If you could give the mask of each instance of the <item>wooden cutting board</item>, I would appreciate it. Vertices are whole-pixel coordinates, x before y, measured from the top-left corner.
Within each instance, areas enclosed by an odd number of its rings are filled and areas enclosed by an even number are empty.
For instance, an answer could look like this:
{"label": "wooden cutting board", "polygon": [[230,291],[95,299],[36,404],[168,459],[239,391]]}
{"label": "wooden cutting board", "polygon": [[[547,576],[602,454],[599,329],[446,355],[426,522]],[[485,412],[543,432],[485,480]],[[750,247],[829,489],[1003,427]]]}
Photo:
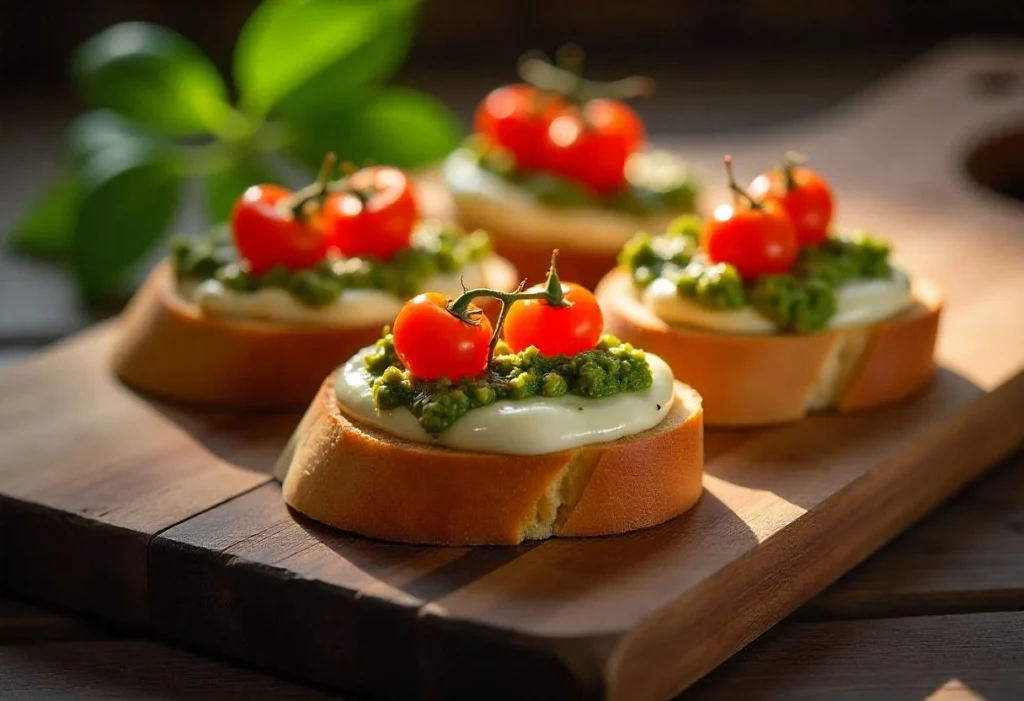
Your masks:
{"label": "wooden cutting board", "polygon": [[[111,324],[79,335],[0,375],[0,585],[32,598],[162,634],[201,648],[333,687],[385,698],[666,698],[699,678],[1024,441],[1024,207],[985,190],[964,174],[964,161],[981,142],[1023,128],[1024,87],[1004,78],[1024,69],[1024,50],[959,43],[933,55],[840,108],[782,130],[671,142],[717,182],[720,156],[731,151],[747,177],[794,148],[810,154],[838,191],[841,221],[865,226],[896,242],[897,259],[946,286],[950,298],[940,337],[941,372],[928,393],[898,406],[842,417],[824,414],[799,424],[763,430],[708,432],[706,493],[696,510],[661,527],[620,537],[546,542],[514,548],[427,548],[383,543],[332,531],[288,511],[268,473],[298,415],[189,410],[150,400],[121,387],[108,373],[106,355],[117,328]],[[1024,169],[1000,171],[982,157],[979,170],[1008,182]]]}

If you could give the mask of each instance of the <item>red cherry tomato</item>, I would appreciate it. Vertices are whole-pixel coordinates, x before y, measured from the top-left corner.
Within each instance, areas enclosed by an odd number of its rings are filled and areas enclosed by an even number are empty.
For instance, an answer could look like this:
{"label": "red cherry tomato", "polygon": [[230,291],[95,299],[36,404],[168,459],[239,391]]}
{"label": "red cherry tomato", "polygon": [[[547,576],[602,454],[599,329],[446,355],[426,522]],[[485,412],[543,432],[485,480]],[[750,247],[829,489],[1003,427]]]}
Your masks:
{"label": "red cherry tomato", "polygon": [[[574,283],[562,283],[563,296],[569,306],[552,306],[545,300],[523,300],[515,302],[509,310],[504,323],[504,337],[513,352],[519,352],[530,346],[534,346],[545,356],[572,355],[595,347],[603,330],[603,316],[594,295],[587,289]],[[537,285],[527,290],[532,292],[544,290],[546,285]]]}
{"label": "red cherry tomato", "polygon": [[598,194],[606,194],[622,187],[625,183],[625,168],[627,159],[642,147],[646,132],[638,115],[624,103],[609,99],[594,99],[585,103],[582,112],[568,109],[552,121],[547,134],[548,159],[553,170],[585,185]]}
{"label": "red cherry tomato", "polygon": [[733,265],[744,279],[749,281],[761,275],[786,273],[797,260],[799,249],[796,233],[790,219],[775,201],[761,203],[760,208],[737,209],[729,205],[721,205],[715,209],[712,217],[705,224],[701,238],[703,251],[713,263],[723,262]]}
{"label": "red cherry tomato", "polygon": [[829,184],[820,174],[808,168],[794,167],[792,171],[793,187],[787,189],[786,177],[782,169],[773,170],[758,176],[750,185],[749,192],[754,198],[777,201],[793,222],[801,247],[821,243],[827,236],[833,212],[834,202]]}
{"label": "red cherry tomato", "polygon": [[551,121],[561,113],[566,103],[559,97],[539,94],[533,86],[522,84],[499,87],[488,94],[478,107],[474,121],[474,132],[486,137],[492,144],[507,149],[515,158],[517,167],[525,171],[545,169],[546,165],[545,137]]}
{"label": "red cherry tomato", "polygon": [[[406,302],[396,317],[392,330],[396,353],[413,376],[425,380],[433,380],[443,377],[453,380],[477,376],[487,368],[492,330],[489,320],[481,313],[473,315],[481,323],[472,325],[452,315],[447,309],[447,297],[438,293],[423,293]],[[478,307],[470,306],[471,311],[478,312]]]}
{"label": "red cherry tomato", "polygon": [[290,190],[274,185],[256,185],[247,189],[235,204],[231,217],[236,246],[241,257],[248,261],[251,272],[255,275],[260,275],[279,265],[293,270],[312,267],[325,257],[327,250],[327,241],[323,231],[317,222],[306,222],[296,219],[293,212],[282,206],[284,200],[293,194]]}
{"label": "red cherry tomato", "polygon": [[386,259],[408,246],[413,229],[419,215],[418,207],[410,180],[404,172],[394,167],[378,166],[359,170],[345,179],[345,191],[329,195],[324,202],[322,214],[329,245],[345,257],[369,257]]}

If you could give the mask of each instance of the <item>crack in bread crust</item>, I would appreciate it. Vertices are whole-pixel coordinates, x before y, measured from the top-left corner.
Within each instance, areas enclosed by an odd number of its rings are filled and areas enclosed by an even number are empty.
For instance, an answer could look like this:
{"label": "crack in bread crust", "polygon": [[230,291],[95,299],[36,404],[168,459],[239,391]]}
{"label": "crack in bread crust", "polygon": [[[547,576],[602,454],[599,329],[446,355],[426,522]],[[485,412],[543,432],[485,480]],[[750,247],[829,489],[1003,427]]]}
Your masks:
{"label": "crack in bread crust", "polygon": [[582,449],[576,449],[573,456],[538,502],[532,522],[526,524],[522,531],[522,540],[536,540],[558,535],[582,497],[590,481],[597,466],[597,455]]}

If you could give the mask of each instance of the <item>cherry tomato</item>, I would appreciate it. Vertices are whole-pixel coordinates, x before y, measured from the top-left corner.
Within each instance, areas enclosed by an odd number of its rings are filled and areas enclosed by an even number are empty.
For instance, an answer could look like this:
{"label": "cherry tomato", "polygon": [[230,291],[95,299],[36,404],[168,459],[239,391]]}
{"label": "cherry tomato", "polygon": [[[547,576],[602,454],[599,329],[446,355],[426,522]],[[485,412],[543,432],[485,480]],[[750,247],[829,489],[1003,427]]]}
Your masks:
{"label": "cherry tomato", "polygon": [[[603,330],[603,316],[594,295],[587,289],[574,283],[562,282],[563,297],[569,306],[552,306],[545,300],[523,300],[513,303],[507,314],[504,325],[504,337],[513,352],[519,352],[530,346],[534,346],[545,356],[572,355],[595,347]],[[545,290],[544,284],[528,288],[530,292]]]}
{"label": "cherry tomato", "polygon": [[784,169],[776,169],[763,174],[754,179],[749,188],[751,196],[764,200],[776,200],[792,220],[801,246],[815,245],[822,242],[827,236],[833,212],[834,202],[829,184],[821,175],[811,169],[800,167],[792,167],[793,187],[788,188]]}
{"label": "cherry tomato", "polygon": [[417,202],[408,176],[396,167],[380,166],[360,170],[345,179],[343,192],[333,193],[325,199],[322,214],[329,245],[345,257],[371,257],[385,260],[408,246],[413,229],[419,215]]}
{"label": "cherry tomato", "polygon": [[622,187],[625,183],[625,168],[627,159],[644,145],[645,133],[641,120],[631,108],[619,101],[608,99],[596,99],[586,102],[581,111],[568,109],[551,122],[547,135],[548,161],[554,171],[585,185],[598,194],[606,194]]}
{"label": "cherry tomato", "polygon": [[517,84],[498,88],[488,94],[478,107],[474,121],[474,132],[486,137],[492,144],[507,149],[515,158],[517,167],[523,170],[540,170],[546,167],[545,137],[550,123],[565,109],[565,101],[559,97],[541,94],[531,85]]}
{"label": "cherry tomato", "polygon": [[311,267],[324,258],[327,252],[327,241],[323,231],[316,221],[307,222],[297,219],[292,211],[281,205],[293,194],[290,190],[274,185],[256,185],[248,188],[235,204],[231,217],[236,246],[241,257],[248,261],[251,273],[258,276],[279,265],[293,270]]}
{"label": "cherry tomato", "polygon": [[795,230],[788,216],[777,202],[767,200],[756,207],[738,209],[729,205],[721,205],[715,209],[713,215],[705,224],[701,238],[702,248],[712,262],[722,262],[732,264],[744,279],[749,281],[761,275],[785,273],[794,265],[800,252]]}
{"label": "cherry tomato", "polygon": [[[406,302],[396,317],[392,330],[396,353],[413,376],[425,380],[433,380],[443,377],[453,380],[477,376],[487,368],[492,330],[489,320],[481,313],[474,313],[474,318],[480,321],[478,325],[470,324],[452,315],[447,309],[448,298],[439,293],[423,293]],[[479,312],[478,307],[470,306],[470,311]]]}

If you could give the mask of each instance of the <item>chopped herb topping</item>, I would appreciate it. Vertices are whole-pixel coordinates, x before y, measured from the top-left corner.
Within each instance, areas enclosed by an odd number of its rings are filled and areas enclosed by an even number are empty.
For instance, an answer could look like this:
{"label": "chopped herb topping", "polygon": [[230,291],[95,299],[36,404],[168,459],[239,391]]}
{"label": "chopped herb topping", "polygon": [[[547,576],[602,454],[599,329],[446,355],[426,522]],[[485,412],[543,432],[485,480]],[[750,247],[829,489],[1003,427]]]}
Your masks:
{"label": "chopped herb topping", "polygon": [[836,312],[837,288],[854,280],[888,278],[893,274],[889,261],[890,248],[887,244],[859,230],[833,234],[819,245],[805,247],[791,274],[765,275],[746,285],[734,267],[725,263],[710,263],[699,250],[698,242],[701,225],[698,218],[689,215],[675,221],[667,233],[657,236],[639,232],[625,246],[619,258],[620,264],[630,271],[634,284],[642,290],[659,277],[673,281],[680,296],[716,311],[738,309],[748,305],[785,331],[807,334],[823,330]]}
{"label": "chopped herb topping", "polygon": [[532,346],[519,353],[509,353],[499,346],[488,373],[475,378],[453,382],[445,378],[433,381],[416,380],[402,365],[395,352],[391,333],[388,329],[365,359],[365,367],[370,376],[374,402],[379,411],[407,407],[429,434],[438,435],[471,410],[502,400],[520,400],[535,396],[552,397],[571,395],[593,398],[603,398],[626,392],[643,391],[651,387],[653,380],[644,352],[609,335],[603,337],[596,348],[570,356],[544,357]]}
{"label": "chopped herb topping", "polygon": [[482,231],[466,234],[452,226],[442,226],[437,222],[429,221],[421,224],[413,237],[413,245],[385,261],[372,259],[329,257],[310,269],[293,271],[277,266],[261,276],[252,276],[239,258],[228,229],[221,226],[202,238],[178,238],[171,243],[171,260],[179,280],[199,282],[215,278],[233,292],[253,292],[262,288],[274,287],[288,290],[300,301],[313,307],[332,303],[345,289],[373,289],[388,292],[404,299],[416,294],[427,280],[436,275],[457,273],[468,264],[482,260],[491,253],[489,237]]}

